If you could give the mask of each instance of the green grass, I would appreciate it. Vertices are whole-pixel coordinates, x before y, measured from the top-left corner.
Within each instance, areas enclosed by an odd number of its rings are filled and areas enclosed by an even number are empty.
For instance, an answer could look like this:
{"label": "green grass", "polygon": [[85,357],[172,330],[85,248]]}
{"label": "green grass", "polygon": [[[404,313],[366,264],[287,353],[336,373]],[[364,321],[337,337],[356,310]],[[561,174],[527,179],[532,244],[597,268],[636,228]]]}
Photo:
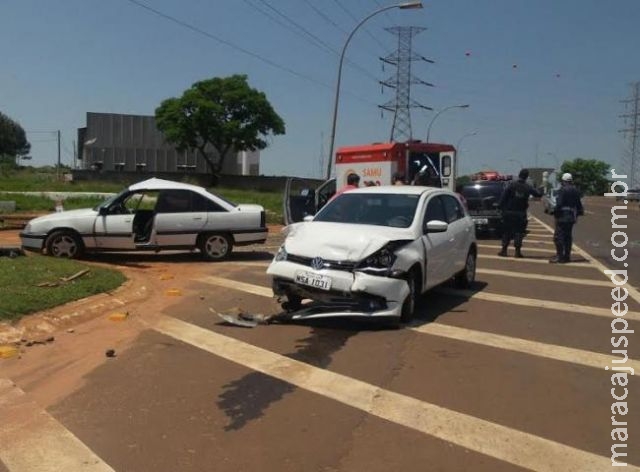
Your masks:
{"label": "green grass", "polygon": [[[16,320],[24,315],[47,309],[92,295],[110,291],[120,286],[126,279],[123,274],[115,270],[92,266],[77,261],[32,254],[27,256],[12,258],[0,257],[0,320]],[[88,267],[90,272],[70,282],[54,287],[37,287],[39,283],[57,281],[61,278],[71,276]]]}

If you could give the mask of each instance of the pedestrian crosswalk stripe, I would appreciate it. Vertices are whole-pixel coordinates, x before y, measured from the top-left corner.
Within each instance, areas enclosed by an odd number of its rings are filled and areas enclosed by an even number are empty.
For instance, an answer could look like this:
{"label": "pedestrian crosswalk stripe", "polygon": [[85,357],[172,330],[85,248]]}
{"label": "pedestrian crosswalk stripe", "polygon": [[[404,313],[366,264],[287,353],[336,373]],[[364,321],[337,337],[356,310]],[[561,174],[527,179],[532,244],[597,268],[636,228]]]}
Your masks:
{"label": "pedestrian crosswalk stripe", "polygon": [[[506,262],[520,262],[525,263],[544,264],[548,265],[549,263],[548,258],[536,258],[526,257],[520,258],[508,257],[504,257],[496,255],[483,254],[479,254],[478,257],[480,259],[495,259],[502,260]],[[567,266],[572,267],[577,267],[590,269],[594,269],[596,268],[587,262],[582,263],[580,262],[572,262],[570,263],[563,264],[560,266],[565,267]],[[522,252],[526,253],[526,249],[524,247]]]}
{"label": "pedestrian crosswalk stripe", "polygon": [[[556,253],[555,249],[547,248],[542,248],[530,247],[525,244],[521,250],[526,253],[527,251],[554,254]],[[500,250],[501,246],[497,245],[483,244],[478,244],[478,247],[487,249]]]}
{"label": "pedestrian crosswalk stripe", "polygon": [[[545,358],[601,369],[612,361],[609,355],[544,343],[518,338],[436,323],[430,323],[419,326],[413,326],[413,330],[423,333],[491,347],[508,350]],[[640,361],[634,360],[628,360],[625,364],[640,371]]]}
{"label": "pedestrian crosswalk stripe", "polygon": [[557,282],[593,286],[610,287],[611,284],[601,280],[596,280],[580,278],[574,278],[544,274],[534,274],[526,272],[520,272],[499,270],[491,269],[479,268],[475,271],[480,274],[505,276],[512,278],[520,278],[534,280],[554,281]]}
{"label": "pedestrian crosswalk stripe", "polygon": [[[476,292],[469,290],[462,290],[443,287],[437,289],[438,292],[467,298],[500,303],[505,303],[534,308],[538,308],[554,310],[588,315],[599,316],[611,319],[612,315],[610,308],[601,308],[569,303],[560,302],[504,295],[483,291]],[[625,318],[640,321],[640,313],[634,312],[628,312]]]}
{"label": "pedestrian crosswalk stripe", "polygon": [[113,472],[115,471],[75,436],[32,400],[17,386],[8,379],[0,379],[0,436],[0,460],[10,472],[37,471],[74,471]]}
{"label": "pedestrian crosswalk stripe", "polygon": [[[366,413],[439,439],[508,463],[534,471],[599,472],[610,466],[610,459],[486,420],[478,418],[404,395],[340,374],[316,367],[165,315],[156,315],[152,327],[159,332],[240,365],[357,409]],[[630,470],[640,470],[630,465]]]}

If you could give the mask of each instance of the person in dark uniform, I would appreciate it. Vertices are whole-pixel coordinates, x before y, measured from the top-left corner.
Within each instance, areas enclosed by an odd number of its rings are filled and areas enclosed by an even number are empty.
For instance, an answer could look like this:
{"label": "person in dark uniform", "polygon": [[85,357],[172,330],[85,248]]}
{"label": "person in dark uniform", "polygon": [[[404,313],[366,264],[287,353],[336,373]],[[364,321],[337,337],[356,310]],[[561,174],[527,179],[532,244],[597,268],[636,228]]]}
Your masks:
{"label": "person in dark uniform", "polygon": [[518,180],[509,184],[503,192],[500,199],[499,206],[502,212],[502,223],[503,227],[502,242],[502,247],[498,255],[503,257],[507,256],[507,250],[511,240],[514,240],[515,254],[515,258],[523,258],[521,249],[527,226],[527,212],[530,196],[541,197],[540,193],[526,182],[530,172],[526,169],[522,169],[519,174]]}
{"label": "person in dark uniform", "polygon": [[570,262],[572,243],[572,230],[578,216],[582,216],[584,212],[579,192],[573,184],[572,174],[568,173],[563,173],[561,180],[561,187],[558,191],[554,213],[555,221],[554,241],[556,248],[556,255],[549,260],[550,263],[566,263]]}

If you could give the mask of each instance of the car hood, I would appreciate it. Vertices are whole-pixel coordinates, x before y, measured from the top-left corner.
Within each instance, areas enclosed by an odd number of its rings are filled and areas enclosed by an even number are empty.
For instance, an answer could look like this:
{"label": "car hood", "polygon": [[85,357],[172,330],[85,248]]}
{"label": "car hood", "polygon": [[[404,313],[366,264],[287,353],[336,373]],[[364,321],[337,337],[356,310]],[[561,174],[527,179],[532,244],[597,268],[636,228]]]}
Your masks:
{"label": "car hood", "polygon": [[342,261],[346,260],[356,262],[377,251],[391,241],[402,240],[412,240],[416,238],[410,228],[396,228],[368,225],[320,222],[313,222],[297,223],[287,227],[287,237],[285,241],[285,249],[288,253],[305,257],[321,257],[325,259]]}
{"label": "car hood", "polygon": [[53,213],[35,218],[29,222],[32,224],[36,224],[44,222],[50,222],[80,218],[91,216],[95,216],[99,213],[92,209],[78,209],[74,210],[71,210]]}

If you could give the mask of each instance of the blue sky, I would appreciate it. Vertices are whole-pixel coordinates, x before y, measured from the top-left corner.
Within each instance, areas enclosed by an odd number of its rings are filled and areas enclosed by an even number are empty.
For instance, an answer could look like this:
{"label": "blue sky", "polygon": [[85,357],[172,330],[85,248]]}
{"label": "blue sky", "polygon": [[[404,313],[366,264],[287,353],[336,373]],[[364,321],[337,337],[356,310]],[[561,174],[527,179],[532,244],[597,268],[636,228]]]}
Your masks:
{"label": "blue sky", "polygon": [[[137,0],[151,7],[265,59],[264,61],[147,11],[128,0],[3,0],[0,4],[0,110],[20,122],[29,135],[34,165],[54,164],[58,158],[54,130],[62,130],[62,163],[72,164],[72,144],[89,111],[151,115],[163,99],[179,95],[195,81],[238,73],[247,74],[251,85],[263,91],[285,121],[287,134],[273,138],[270,146],[262,154],[261,172],[267,175],[321,176],[324,166],[320,161],[322,149],[327,154],[339,55],[319,47],[303,33],[298,34],[267,17],[260,9],[293,28],[274,8],[338,52],[356,21],[391,1],[372,0]],[[433,64],[413,62],[414,75],[436,87],[412,86],[412,98],[436,111],[412,110],[413,139],[425,139],[428,124],[438,110],[455,104],[471,104],[468,110],[453,109],[441,114],[432,125],[431,141],[460,143],[463,174],[488,166],[512,174],[520,165],[555,165],[555,161],[580,157],[601,159],[618,168],[626,145],[618,129],[623,128],[624,99],[631,97],[630,83],[640,80],[640,62],[638,58],[640,2],[636,0],[426,0],[422,10],[395,10],[375,16],[357,32],[347,51],[347,58],[358,66],[344,65],[336,146],[388,140],[391,128],[392,114],[381,115],[377,106],[394,98],[390,89],[381,94],[379,82],[393,74],[388,65],[383,72],[378,58],[396,49],[396,38],[383,29],[390,26],[418,26],[428,28],[414,38],[414,52],[437,61]]]}

